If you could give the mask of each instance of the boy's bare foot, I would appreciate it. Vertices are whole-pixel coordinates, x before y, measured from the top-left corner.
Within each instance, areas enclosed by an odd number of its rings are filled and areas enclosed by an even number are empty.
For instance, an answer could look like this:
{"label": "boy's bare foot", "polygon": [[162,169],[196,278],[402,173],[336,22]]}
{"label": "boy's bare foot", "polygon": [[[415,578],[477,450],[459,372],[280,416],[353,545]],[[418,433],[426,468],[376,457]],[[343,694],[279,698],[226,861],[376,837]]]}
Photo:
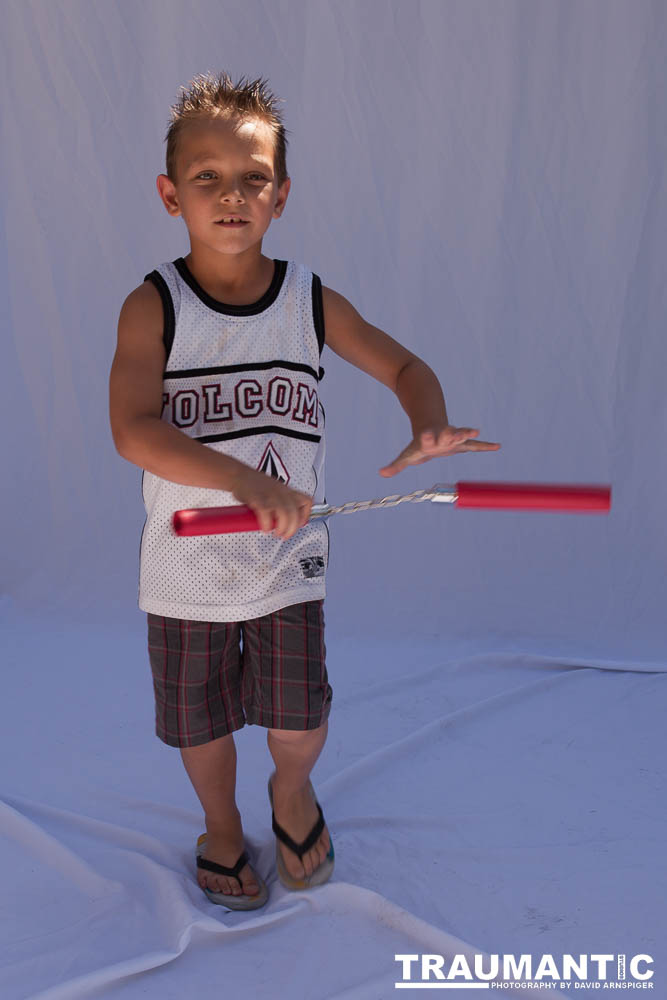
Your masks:
{"label": "boy's bare foot", "polygon": [[[302,843],[308,835],[319,817],[314,793],[310,784],[297,793],[285,794],[276,780],[274,771],[272,777],[273,809],[276,821],[296,843]],[[295,878],[310,876],[324,860],[330,848],[330,841],[326,822],[319,839],[307,853],[303,855],[301,864],[297,855],[279,840],[276,841],[288,872]]]}
{"label": "boy's bare foot", "polygon": [[[207,818],[206,823],[207,834],[205,851],[203,857],[226,867],[235,865],[244,847],[244,839],[240,814],[238,809],[224,820],[213,822]],[[260,891],[253,869],[247,864],[239,871],[240,887],[237,878],[220,875],[201,868],[197,869],[198,883],[202,889],[207,888],[212,891],[235,895],[255,895]]]}

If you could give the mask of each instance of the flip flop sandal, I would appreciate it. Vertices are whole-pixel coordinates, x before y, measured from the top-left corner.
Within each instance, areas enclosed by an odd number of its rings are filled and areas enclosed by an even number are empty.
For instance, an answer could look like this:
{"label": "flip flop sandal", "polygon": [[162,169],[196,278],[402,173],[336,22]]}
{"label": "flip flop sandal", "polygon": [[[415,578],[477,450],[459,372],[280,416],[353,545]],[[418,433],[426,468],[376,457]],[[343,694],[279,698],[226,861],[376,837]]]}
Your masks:
{"label": "flip flop sandal", "polygon": [[[251,910],[265,905],[268,900],[268,888],[255,868],[256,880],[259,886],[259,892],[255,895],[215,892],[207,887],[203,890],[211,902],[222,905],[232,910]],[[233,867],[223,866],[202,856],[206,848],[207,833],[203,833],[197,840],[196,853],[197,868],[234,878],[242,885],[238,876],[243,867],[250,862],[248,852],[244,850]]]}
{"label": "flip flop sandal", "polygon": [[[312,874],[301,879],[293,877],[286,868],[278,844],[276,840],[276,866],[280,880],[285,887],[291,890],[305,890],[324,883],[330,879],[334,868],[334,846],[330,833],[330,850],[319,866]],[[273,811],[273,798],[271,776],[268,783],[268,794],[272,809],[272,825],[275,837],[292,850],[301,860],[303,855],[318,841],[325,824],[322,809],[316,798],[312,785],[309,780],[309,786],[320,816],[308,835],[302,843],[297,844],[276,821]]]}

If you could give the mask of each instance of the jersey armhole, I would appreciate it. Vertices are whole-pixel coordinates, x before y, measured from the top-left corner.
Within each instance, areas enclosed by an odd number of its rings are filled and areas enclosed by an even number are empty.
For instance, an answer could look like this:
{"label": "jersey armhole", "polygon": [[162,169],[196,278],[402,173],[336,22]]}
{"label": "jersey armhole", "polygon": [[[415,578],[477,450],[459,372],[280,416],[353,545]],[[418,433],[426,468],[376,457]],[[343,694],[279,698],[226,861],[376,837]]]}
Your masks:
{"label": "jersey armhole", "polygon": [[158,291],[162,301],[164,321],[163,334],[163,340],[166,354],[165,367],[168,362],[173,344],[175,333],[175,313],[172,298],[167,284],[163,277],[158,270],[154,270],[144,277],[144,281],[149,280],[154,284]]}
{"label": "jersey armhole", "polygon": [[[317,338],[320,357],[322,352],[325,341],[325,334],[323,304],[321,278],[313,272],[311,289],[312,293],[312,309],[313,321]],[[325,373],[323,368],[320,365],[318,379],[321,381]]]}

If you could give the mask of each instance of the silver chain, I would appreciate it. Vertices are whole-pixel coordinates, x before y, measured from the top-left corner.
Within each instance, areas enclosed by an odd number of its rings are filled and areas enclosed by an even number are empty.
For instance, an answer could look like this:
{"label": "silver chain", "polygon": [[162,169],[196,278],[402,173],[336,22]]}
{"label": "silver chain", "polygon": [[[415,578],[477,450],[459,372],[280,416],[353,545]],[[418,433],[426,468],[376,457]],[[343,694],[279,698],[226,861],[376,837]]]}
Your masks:
{"label": "silver chain", "polygon": [[[403,502],[420,502],[436,498],[439,494],[443,494],[443,488],[436,486],[429,490],[418,490],[406,495],[396,495],[365,501],[353,501],[337,506],[327,504],[319,505],[314,505],[311,509],[310,519],[341,513],[346,514],[375,508],[395,506]],[[441,499],[446,499],[444,494]]]}

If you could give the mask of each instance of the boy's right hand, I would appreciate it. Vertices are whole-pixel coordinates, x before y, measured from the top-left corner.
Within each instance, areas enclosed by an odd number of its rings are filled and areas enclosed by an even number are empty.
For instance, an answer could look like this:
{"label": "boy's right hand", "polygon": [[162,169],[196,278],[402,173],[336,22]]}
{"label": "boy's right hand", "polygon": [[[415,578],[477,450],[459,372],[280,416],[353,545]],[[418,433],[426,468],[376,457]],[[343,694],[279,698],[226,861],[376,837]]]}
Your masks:
{"label": "boy's right hand", "polygon": [[[293,489],[270,476],[248,466],[244,466],[238,470],[230,490],[239,502],[248,506],[256,513],[262,531],[288,540],[309,520],[313,499],[310,495]],[[274,517],[277,522],[273,528]]]}

